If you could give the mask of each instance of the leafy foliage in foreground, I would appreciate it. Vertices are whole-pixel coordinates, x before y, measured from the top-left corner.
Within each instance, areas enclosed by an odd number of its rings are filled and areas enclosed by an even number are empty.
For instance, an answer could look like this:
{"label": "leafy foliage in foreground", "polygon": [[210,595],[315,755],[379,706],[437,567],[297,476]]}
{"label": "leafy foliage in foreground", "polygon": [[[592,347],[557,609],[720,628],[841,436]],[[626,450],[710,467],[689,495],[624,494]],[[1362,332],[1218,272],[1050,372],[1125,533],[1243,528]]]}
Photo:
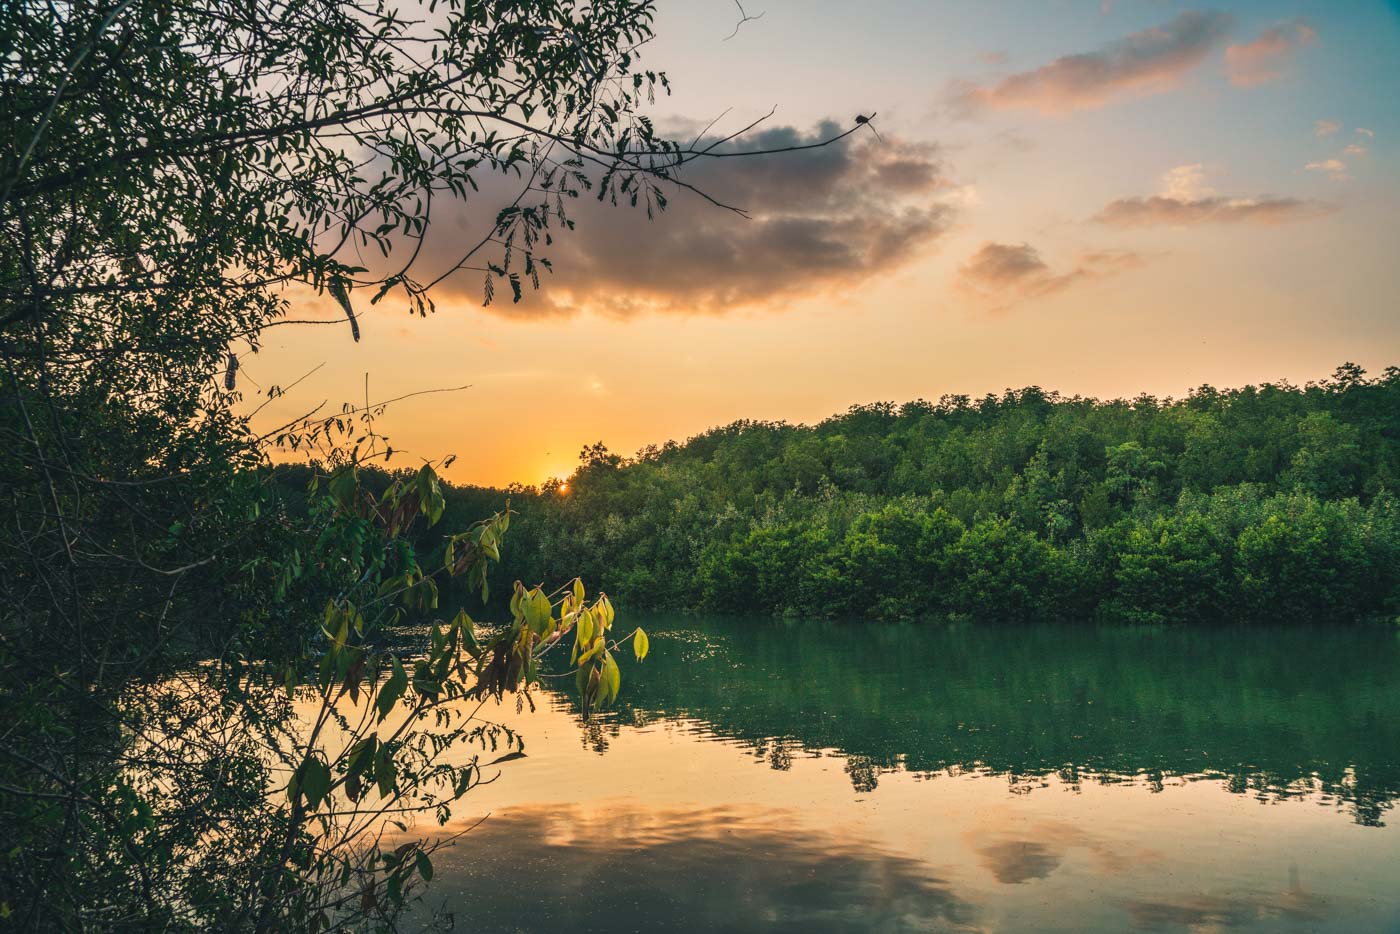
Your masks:
{"label": "leafy foliage in foreground", "polygon": [[[0,315],[0,653],[0,924],[22,930],[311,930],[392,925],[411,881],[431,874],[427,840],[385,843],[388,813],[445,807],[478,779],[463,745],[500,743],[489,724],[470,722],[469,691],[529,692],[539,651],[591,620],[580,654],[589,703],[606,703],[619,689],[610,603],[530,594],[531,611],[482,644],[466,616],[431,627],[426,649],[396,651],[381,645],[392,623],[434,620],[437,578],[452,576],[481,591],[507,517],[461,522],[419,551],[445,504],[432,466],[368,489],[357,468],[391,453],[371,427],[376,405],[316,413],[262,436],[242,413],[246,360],[272,326],[321,324],[345,342],[362,339],[356,310],[383,300],[426,315],[434,282],[464,272],[517,298],[546,271],[552,234],[573,227],[565,205],[582,194],[657,211],[681,164],[709,153],[661,138],[641,111],[667,78],[638,67],[637,50],[651,38],[654,0],[351,3],[340,0],[58,3],[18,0],[0,14]],[[268,483],[268,450],[280,444],[318,457],[319,488],[290,504]],[[429,219],[450,209],[478,219],[479,238],[425,270]],[[288,317],[294,301],[332,312],[305,322]]]}
{"label": "leafy foliage in foreground", "polygon": [[998,620],[1057,617],[1149,622],[1206,622],[1300,618],[1346,621],[1400,610],[1400,368],[1371,379],[1349,364],[1328,380],[1298,388],[1281,382],[1224,391],[1204,385],[1181,400],[1067,398],[1032,387],[995,396],[859,406],[814,426],[740,422],[622,459],[599,445],[587,449],[566,490],[551,484],[532,498],[515,497],[523,519],[507,564],[525,579],[547,579],[563,567],[576,568],[634,607],[905,618],[957,613]]}

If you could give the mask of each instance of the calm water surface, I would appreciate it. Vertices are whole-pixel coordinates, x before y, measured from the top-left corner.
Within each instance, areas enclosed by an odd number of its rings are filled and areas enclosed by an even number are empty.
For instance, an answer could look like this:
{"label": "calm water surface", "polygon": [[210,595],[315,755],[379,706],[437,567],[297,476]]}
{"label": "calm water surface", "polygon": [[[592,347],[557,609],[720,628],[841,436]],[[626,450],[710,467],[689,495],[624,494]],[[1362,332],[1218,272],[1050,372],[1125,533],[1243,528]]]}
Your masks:
{"label": "calm water surface", "polygon": [[491,815],[451,850],[440,853],[426,904],[457,913],[460,929],[633,931],[719,929],[934,931],[1400,931],[1400,656],[1400,637],[1394,629],[1325,630],[1295,627],[1227,631],[911,626],[633,617],[617,626],[645,625],[653,639],[646,665],[626,665],[619,709],[584,724],[567,695],[547,695],[536,714],[500,707],[489,715],[525,732],[527,758],[503,766],[501,779],[470,794],[447,831]]}

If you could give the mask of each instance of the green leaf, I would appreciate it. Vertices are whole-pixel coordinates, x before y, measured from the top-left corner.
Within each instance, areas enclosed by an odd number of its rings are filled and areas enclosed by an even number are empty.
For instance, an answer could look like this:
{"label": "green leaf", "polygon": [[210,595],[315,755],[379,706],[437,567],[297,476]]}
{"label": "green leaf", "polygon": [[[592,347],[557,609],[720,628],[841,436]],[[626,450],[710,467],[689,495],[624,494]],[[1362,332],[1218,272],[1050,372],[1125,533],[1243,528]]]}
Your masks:
{"label": "green leaf", "polygon": [[633,647],[635,658],[640,662],[644,660],[649,650],[649,639],[644,630],[639,627],[635,630],[633,638]]}
{"label": "green leaf", "polygon": [[394,706],[403,695],[407,687],[408,681],[407,675],[397,656],[392,656],[392,673],[380,689],[376,702],[376,707],[379,713],[379,722],[383,721]]}
{"label": "green leaf", "polygon": [[358,488],[357,467],[349,466],[340,469],[333,474],[327,486],[330,494],[337,504],[347,511],[353,507],[355,494]]}
{"label": "green leaf", "polygon": [[454,621],[460,632],[464,641],[466,650],[474,660],[480,658],[481,648],[476,636],[474,622],[464,610],[460,610]]}
{"label": "green leaf", "polygon": [[549,599],[540,588],[536,588],[524,603],[527,624],[531,630],[538,634],[543,634],[549,630],[552,618],[552,609]]}
{"label": "green leaf", "polygon": [[353,802],[361,798],[365,782],[364,778],[372,768],[378,743],[378,735],[371,735],[353,745],[349,753],[345,786],[347,794]]}
{"label": "green leaf", "polygon": [[433,669],[426,660],[421,660],[416,663],[413,678],[413,687],[417,693],[426,697],[435,699],[442,690],[442,679]]}
{"label": "green leaf", "polygon": [[606,645],[605,638],[600,634],[595,637],[593,642],[586,652],[579,659],[579,664],[585,664],[601,654],[605,651]]}
{"label": "green leaf", "polygon": [[576,687],[578,691],[580,699],[585,702],[585,713],[586,711],[586,694],[591,666],[584,664],[580,664],[577,670],[576,677]]}
{"label": "green leaf", "polygon": [[421,511],[428,519],[430,525],[438,523],[445,509],[445,501],[438,478],[430,466],[424,465],[420,470],[416,479]]}
{"label": "green leaf", "polygon": [[327,765],[314,755],[310,755],[303,763],[300,769],[300,788],[307,801],[308,808],[315,809],[328,793],[331,782],[331,775]]}
{"label": "green leaf", "polygon": [[432,881],[434,871],[432,863],[426,853],[419,851],[416,855],[415,862],[418,873],[425,881]]}
{"label": "green leaf", "polygon": [[393,759],[391,751],[388,746],[381,744],[376,751],[374,766],[374,777],[380,793],[381,797],[389,797],[394,791],[396,780],[396,765]]}
{"label": "green leaf", "polygon": [[575,632],[576,636],[573,655],[576,660],[581,649],[592,644],[596,634],[596,629],[593,615],[590,611],[585,609],[578,614]]}
{"label": "green leaf", "polygon": [[610,702],[616,699],[620,686],[620,670],[611,653],[604,654],[602,681],[606,690],[605,702]]}

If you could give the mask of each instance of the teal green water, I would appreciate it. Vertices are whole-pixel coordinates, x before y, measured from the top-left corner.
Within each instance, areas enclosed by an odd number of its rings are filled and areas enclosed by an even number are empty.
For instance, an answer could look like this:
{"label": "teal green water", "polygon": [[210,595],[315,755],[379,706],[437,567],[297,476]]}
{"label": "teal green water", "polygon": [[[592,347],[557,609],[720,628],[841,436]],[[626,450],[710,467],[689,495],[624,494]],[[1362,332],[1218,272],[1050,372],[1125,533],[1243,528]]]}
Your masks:
{"label": "teal green water", "polygon": [[505,708],[491,713],[525,732],[528,754],[472,799],[460,822],[491,816],[439,860],[427,904],[454,912],[469,930],[1187,930],[1400,931],[1400,836],[1394,804],[1400,796],[1400,634],[1389,628],[1328,630],[1297,626],[1234,630],[936,626],[629,618],[652,633],[652,656],[628,667],[618,709],[584,724],[566,695],[554,696],[534,715]]}

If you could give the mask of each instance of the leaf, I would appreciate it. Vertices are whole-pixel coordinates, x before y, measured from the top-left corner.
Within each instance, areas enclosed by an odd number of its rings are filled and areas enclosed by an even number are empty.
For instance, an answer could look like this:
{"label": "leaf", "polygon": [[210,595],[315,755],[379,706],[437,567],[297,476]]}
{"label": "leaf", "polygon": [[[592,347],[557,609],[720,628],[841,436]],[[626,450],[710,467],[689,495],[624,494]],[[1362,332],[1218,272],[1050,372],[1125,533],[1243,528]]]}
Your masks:
{"label": "leaf", "polygon": [[419,875],[426,881],[431,881],[433,877],[433,867],[429,858],[426,853],[420,851],[416,854],[415,863]]}
{"label": "leaf", "polygon": [[474,622],[464,610],[460,610],[454,621],[460,632],[467,652],[474,659],[480,658],[481,648],[476,636]]}
{"label": "leaf", "polygon": [[529,596],[528,600],[524,601],[524,607],[527,624],[531,630],[538,634],[544,634],[550,627],[552,616],[552,610],[549,598],[537,587]]}
{"label": "leaf", "polygon": [[416,482],[421,512],[427,517],[430,525],[437,524],[445,509],[445,500],[440,483],[435,473],[430,466],[424,465],[417,474]]}
{"label": "leaf", "polygon": [[620,671],[613,656],[609,653],[604,655],[602,680],[606,690],[606,697],[604,702],[610,702],[616,699],[620,686]]}
{"label": "leaf", "polygon": [[394,791],[396,780],[396,765],[393,759],[391,751],[388,746],[381,744],[376,751],[374,766],[374,777],[380,793],[381,797],[389,797]]}
{"label": "leaf", "polygon": [[635,657],[639,663],[644,660],[649,650],[649,639],[644,630],[639,627],[635,630],[633,638],[633,648]]}
{"label": "leaf", "polygon": [[606,645],[604,637],[600,634],[595,637],[591,646],[579,659],[579,664],[586,664],[605,651]]}
{"label": "leaf", "polygon": [[591,645],[595,636],[595,626],[593,614],[585,609],[578,614],[575,632],[576,636],[573,654],[575,662],[581,648]]}
{"label": "leaf", "polygon": [[380,689],[376,702],[376,707],[379,713],[379,722],[383,721],[394,706],[403,695],[407,687],[408,681],[407,675],[400,661],[397,656],[392,656],[392,673]]}
{"label": "leaf", "polygon": [[328,489],[334,500],[344,509],[348,511],[353,507],[355,493],[358,487],[357,467],[349,466],[342,468],[334,473],[330,479]]}
{"label": "leaf", "polygon": [[310,755],[303,763],[300,769],[300,788],[306,799],[308,807],[314,810],[325,797],[329,790],[331,782],[331,776],[328,766],[314,755]]}
{"label": "leaf", "polygon": [[329,291],[341,306],[351,326],[353,341],[360,342],[360,330],[355,314],[351,305],[345,280],[338,276],[331,279],[329,285]]}
{"label": "leaf", "polygon": [[589,676],[591,669],[588,665],[580,664],[577,670],[576,677],[576,686],[581,701],[584,705],[584,712],[586,717],[587,711],[587,698],[586,693],[589,681]]}
{"label": "leaf", "polygon": [[378,735],[372,735],[361,740],[351,747],[348,759],[345,787],[348,795],[352,801],[358,801],[362,795],[364,784],[364,777],[371,769],[378,743]]}
{"label": "leaf", "polygon": [[526,757],[526,753],[519,751],[514,751],[501,756],[483,765],[490,766],[516,760]]}

